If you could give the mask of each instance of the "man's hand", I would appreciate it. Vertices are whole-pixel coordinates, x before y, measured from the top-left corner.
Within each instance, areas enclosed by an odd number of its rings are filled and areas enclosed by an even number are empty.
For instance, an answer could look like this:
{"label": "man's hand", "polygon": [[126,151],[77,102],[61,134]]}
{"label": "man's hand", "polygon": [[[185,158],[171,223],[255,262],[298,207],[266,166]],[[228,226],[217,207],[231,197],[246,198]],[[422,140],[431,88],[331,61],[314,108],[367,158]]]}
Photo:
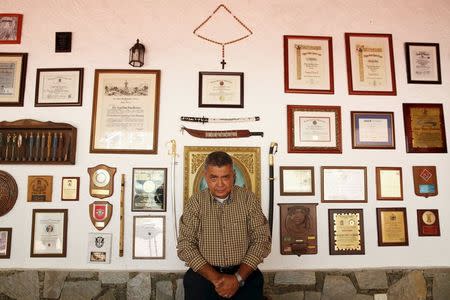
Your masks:
{"label": "man's hand", "polygon": [[239,288],[239,284],[235,276],[233,275],[223,274],[219,281],[218,279],[218,283],[217,286],[214,282],[216,292],[221,296],[226,298],[230,298],[236,293]]}

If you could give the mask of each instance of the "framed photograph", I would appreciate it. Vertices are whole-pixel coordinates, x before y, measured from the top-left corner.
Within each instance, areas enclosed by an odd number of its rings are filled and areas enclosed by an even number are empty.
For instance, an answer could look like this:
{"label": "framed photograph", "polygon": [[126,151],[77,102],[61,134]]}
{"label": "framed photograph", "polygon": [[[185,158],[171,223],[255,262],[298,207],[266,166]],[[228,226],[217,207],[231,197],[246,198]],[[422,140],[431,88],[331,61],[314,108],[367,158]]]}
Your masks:
{"label": "framed photograph", "polygon": [[377,216],[378,244],[380,246],[406,246],[409,244],[408,239],[408,232],[407,221],[406,208],[398,207],[394,208],[376,208]]}
{"label": "framed photograph", "polygon": [[396,96],[395,68],[392,41],[392,34],[351,33],[345,33],[346,54],[347,62],[348,89],[350,95],[379,95]]}
{"label": "framed photograph", "polygon": [[111,254],[112,234],[108,233],[89,233],[88,238],[88,263],[103,264],[109,264],[111,261]]}
{"label": "framed photograph", "polygon": [[68,209],[33,209],[32,218],[31,246],[30,253],[30,257],[66,257],[67,245],[67,235],[68,213]]}
{"label": "framed photograph", "polygon": [[329,247],[330,255],[361,255],[365,254],[364,226],[363,209],[329,209],[328,212],[329,236]]}
{"label": "framed photograph", "polygon": [[321,202],[338,203],[363,203],[367,202],[367,167],[354,166],[350,167],[344,166],[345,167],[337,166],[321,166]]}
{"label": "framed photograph", "polygon": [[199,72],[199,107],[231,108],[244,108],[244,73],[240,72]]}
{"label": "framed photograph", "polygon": [[133,168],[132,203],[132,211],[159,211],[163,212],[166,211],[167,193],[167,168]]}
{"label": "framed photograph", "polygon": [[223,151],[229,154],[233,160],[234,170],[236,175],[235,184],[242,187],[245,187],[254,193],[259,200],[261,196],[261,183],[260,178],[261,174],[260,151],[260,147],[238,147],[216,146],[184,146],[184,203],[186,203],[193,194],[208,187],[204,175],[204,161],[208,154],[215,151]]}
{"label": "framed photograph", "polygon": [[440,52],[438,43],[414,43],[410,42],[405,44],[407,76],[407,82],[413,84],[442,84],[440,60]]}
{"label": "framed photograph", "polygon": [[165,259],[165,216],[134,216],[133,221],[133,259]]}
{"label": "framed photograph", "polygon": [[0,53],[0,106],[24,106],[24,98],[26,75],[28,53]]}
{"label": "framed photograph", "polygon": [[10,258],[11,250],[12,230],[12,228],[0,228],[0,259],[6,259]]}
{"label": "framed photograph", "polygon": [[56,106],[82,106],[83,80],[84,68],[67,68],[47,69],[42,68],[37,69],[35,99],[35,107]]}
{"label": "framed photograph", "polygon": [[445,127],[443,105],[438,103],[403,103],[403,111],[406,145],[406,151],[409,153],[447,153],[447,149]]}
{"label": "framed photograph", "polygon": [[431,196],[438,196],[438,184],[436,166],[413,166],[412,169],[413,173],[414,189],[415,195],[427,198]]}
{"label": "framed photograph", "polygon": [[160,70],[100,70],[95,70],[94,99],[92,117],[90,151],[92,153],[150,154],[157,154],[158,136],[159,108],[160,84]]}
{"label": "framed photograph", "polygon": [[61,200],[64,201],[79,201],[79,197],[80,177],[64,177],[62,178],[61,189]]}
{"label": "framed photograph", "polygon": [[376,186],[377,200],[403,200],[403,195],[402,172],[402,167],[376,167]]}
{"label": "framed photograph", "polygon": [[327,94],[334,94],[333,58],[332,37],[324,36],[306,36],[284,35],[284,73],[285,93],[292,93]]}
{"label": "framed photograph", "polygon": [[28,185],[27,202],[52,202],[53,180],[53,176],[28,176]]}
{"label": "framed photograph", "polygon": [[315,194],[314,173],[314,167],[280,166],[280,195],[285,196],[302,196],[313,195]]}
{"label": "framed photograph", "polygon": [[439,214],[437,209],[418,209],[417,211],[418,233],[419,236],[440,236]]}
{"label": "framed photograph", "polygon": [[317,106],[295,105],[287,105],[287,112],[288,146],[288,153],[342,153],[341,117],[341,108],[338,106]]}
{"label": "framed photograph", "polygon": [[18,14],[0,13],[0,44],[20,44],[21,40],[22,24],[23,16],[22,14]]}
{"label": "framed photograph", "polygon": [[395,149],[394,112],[379,112],[357,111],[351,111],[352,137],[352,149]]}

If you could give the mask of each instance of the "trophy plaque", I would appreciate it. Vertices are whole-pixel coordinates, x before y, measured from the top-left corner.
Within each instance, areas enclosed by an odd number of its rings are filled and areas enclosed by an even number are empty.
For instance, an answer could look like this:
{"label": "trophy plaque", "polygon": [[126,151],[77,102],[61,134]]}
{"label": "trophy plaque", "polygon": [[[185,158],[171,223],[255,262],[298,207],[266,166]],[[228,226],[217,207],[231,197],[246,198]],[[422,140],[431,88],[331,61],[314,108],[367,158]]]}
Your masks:
{"label": "trophy plaque", "polygon": [[88,172],[90,176],[90,195],[93,197],[99,198],[101,199],[109,197],[113,194],[114,186],[114,176],[116,172],[116,168],[111,167],[101,164],[94,167],[88,168]]}
{"label": "trophy plaque", "polygon": [[438,195],[437,177],[436,172],[436,166],[413,166],[414,190],[416,195],[424,197],[434,196]]}
{"label": "trophy plaque", "polygon": [[17,184],[13,177],[8,173],[4,171],[0,171],[0,217],[8,213],[14,206],[16,202],[18,194],[18,189]]}
{"label": "trophy plaque", "polygon": [[329,233],[329,249],[330,255],[342,255],[365,254],[364,231],[363,209],[328,209]]}
{"label": "trophy plaque", "polygon": [[28,176],[28,187],[27,202],[51,202],[52,200],[53,180],[53,176]]}
{"label": "trophy plaque", "polygon": [[278,204],[280,207],[280,250],[282,255],[290,255],[317,254],[317,222],[316,209],[317,203],[296,203],[292,204]]}
{"label": "trophy plaque", "polygon": [[107,226],[111,218],[113,211],[113,206],[107,201],[95,201],[89,205],[89,210],[90,218],[92,223],[96,229],[101,231],[102,230]]}
{"label": "trophy plaque", "polygon": [[439,214],[437,209],[418,209],[417,211],[418,231],[418,235],[421,236],[440,236]]}

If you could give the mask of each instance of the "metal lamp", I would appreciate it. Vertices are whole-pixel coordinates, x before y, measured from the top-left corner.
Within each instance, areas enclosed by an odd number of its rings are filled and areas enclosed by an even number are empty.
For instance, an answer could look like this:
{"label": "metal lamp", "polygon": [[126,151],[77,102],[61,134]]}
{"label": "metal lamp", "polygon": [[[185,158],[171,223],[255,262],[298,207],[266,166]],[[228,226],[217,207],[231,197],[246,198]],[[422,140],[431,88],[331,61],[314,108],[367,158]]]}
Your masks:
{"label": "metal lamp", "polygon": [[145,47],[141,44],[139,43],[139,39],[137,39],[137,41],[135,45],[131,48],[130,49],[129,60],[129,64],[134,67],[141,67],[144,65],[144,61]]}

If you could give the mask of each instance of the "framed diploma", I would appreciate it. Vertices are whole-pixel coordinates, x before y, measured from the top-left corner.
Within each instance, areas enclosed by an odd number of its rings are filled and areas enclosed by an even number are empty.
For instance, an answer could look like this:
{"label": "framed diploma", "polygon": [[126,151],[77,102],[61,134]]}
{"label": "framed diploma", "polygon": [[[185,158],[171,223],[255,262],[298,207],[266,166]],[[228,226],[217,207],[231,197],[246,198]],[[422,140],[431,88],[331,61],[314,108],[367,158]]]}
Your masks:
{"label": "framed diploma", "polygon": [[134,216],[133,221],[133,259],[165,259],[165,216]]}
{"label": "framed diploma", "polygon": [[68,213],[68,209],[33,209],[32,220],[31,246],[30,253],[30,257],[66,257],[67,243],[67,235]]}
{"label": "framed diploma", "polygon": [[402,170],[402,167],[376,167],[376,180],[377,200],[403,200]]}
{"label": "framed diploma", "polygon": [[396,95],[396,86],[394,60],[392,41],[392,34],[386,34],[350,33],[345,33],[347,65],[348,89],[350,95]]}
{"label": "framed diploma", "polygon": [[23,15],[19,14],[1,13],[0,16],[0,44],[21,44],[21,39],[22,25]]}
{"label": "framed diploma", "polygon": [[395,149],[394,112],[375,112],[351,111],[352,139],[352,149]]}
{"label": "framed diploma", "polygon": [[0,217],[7,214],[14,206],[17,200],[18,194],[18,188],[17,183],[14,178],[9,173],[0,170]]}
{"label": "framed diploma", "polygon": [[376,208],[377,216],[378,242],[378,246],[406,246],[409,244],[408,239],[408,230],[407,223],[406,208],[397,207],[397,208]]}
{"label": "framed diploma", "polygon": [[342,153],[341,118],[341,108],[338,106],[317,106],[295,105],[287,105],[287,112],[288,146],[288,153]]}
{"label": "framed diploma", "polygon": [[70,68],[48,69],[42,69],[37,69],[35,99],[35,107],[44,106],[81,106],[82,104],[83,76],[84,70],[83,68]]}
{"label": "framed diploma", "polygon": [[418,209],[417,211],[418,231],[418,235],[421,236],[440,236],[439,214],[437,209]]}
{"label": "framed diploma", "polygon": [[52,200],[53,180],[53,176],[28,176],[28,185],[27,202],[51,202]]}
{"label": "framed diploma", "polygon": [[150,154],[157,154],[158,136],[160,81],[160,70],[95,70],[94,99],[92,118],[90,150],[91,153]]}
{"label": "framed diploma", "polygon": [[89,233],[88,238],[88,263],[103,264],[109,264],[111,261],[111,254],[112,234],[108,233]]}
{"label": "framed diploma", "polygon": [[0,106],[23,106],[24,102],[24,98],[26,75],[28,53],[0,53]]}
{"label": "framed diploma", "polygon": [[132,211],[166,211],[167,183],[167,168],[133,168],[132,206]]}
{"label": "framed diploma", "polygon": [[447,149],[445,127],[443,105],[435,103],[403,103],[403,111],[406,145],[406,151],[409,153],[447,153]]}
{"label": "framed diploma", "polygon": [[199,107],[233,108],[244,108],[244,73],[240,72],[199,72]]}
{"label": "framed diploma", "polygon": [[405,44],[407,75],[407,82],[413,84],[442,84],[440,60],[440,52],[438,43],[405,43]]}
{"label": "framed diploma", "polygon": [[329,94],[334,94],[333,59],[332,37],[322,36],[302,36],[284,35],[284,71],[285,93],[292,93]]}
{"label": "framed diploma", "polygon": [[0,228],[0,259],[6,259],[10,258],[11,250],[12,230],[12,228]]}
{"label": "framed diploma", "polygon": [[64,201],[79,201],[79,197],[80,177],[64,177],[62,178],[61,189],[61,200]]}
{"label": "framed diploma", "polygon": [[314,173],[314,167],[296,167],[280,166],[280,195],[285,196],[302,196],[313,195],[315,194]]}
{"label": "framed diploma", "polygon": [[328,203],[342,203],[346,202],[351,203],[362,203],[367,202],[367,167],[361,167],[357,166],[353,167],[341,167],[321,166],[321,202]]}
{"label": "framed diploma", "polygon": [[434,196],[438,195],[438,185],[436,167],[434,166],[412,166],[413,170],[414,190],[416,195],[427,198],[427,197]]}
{"label": "framed diploma", "polygon": [[330,255],[351,255],[358,254],[360,255],[365,254],[364,230],[363,209],[329,209],[328,212],[329,234],[329,247]]}

